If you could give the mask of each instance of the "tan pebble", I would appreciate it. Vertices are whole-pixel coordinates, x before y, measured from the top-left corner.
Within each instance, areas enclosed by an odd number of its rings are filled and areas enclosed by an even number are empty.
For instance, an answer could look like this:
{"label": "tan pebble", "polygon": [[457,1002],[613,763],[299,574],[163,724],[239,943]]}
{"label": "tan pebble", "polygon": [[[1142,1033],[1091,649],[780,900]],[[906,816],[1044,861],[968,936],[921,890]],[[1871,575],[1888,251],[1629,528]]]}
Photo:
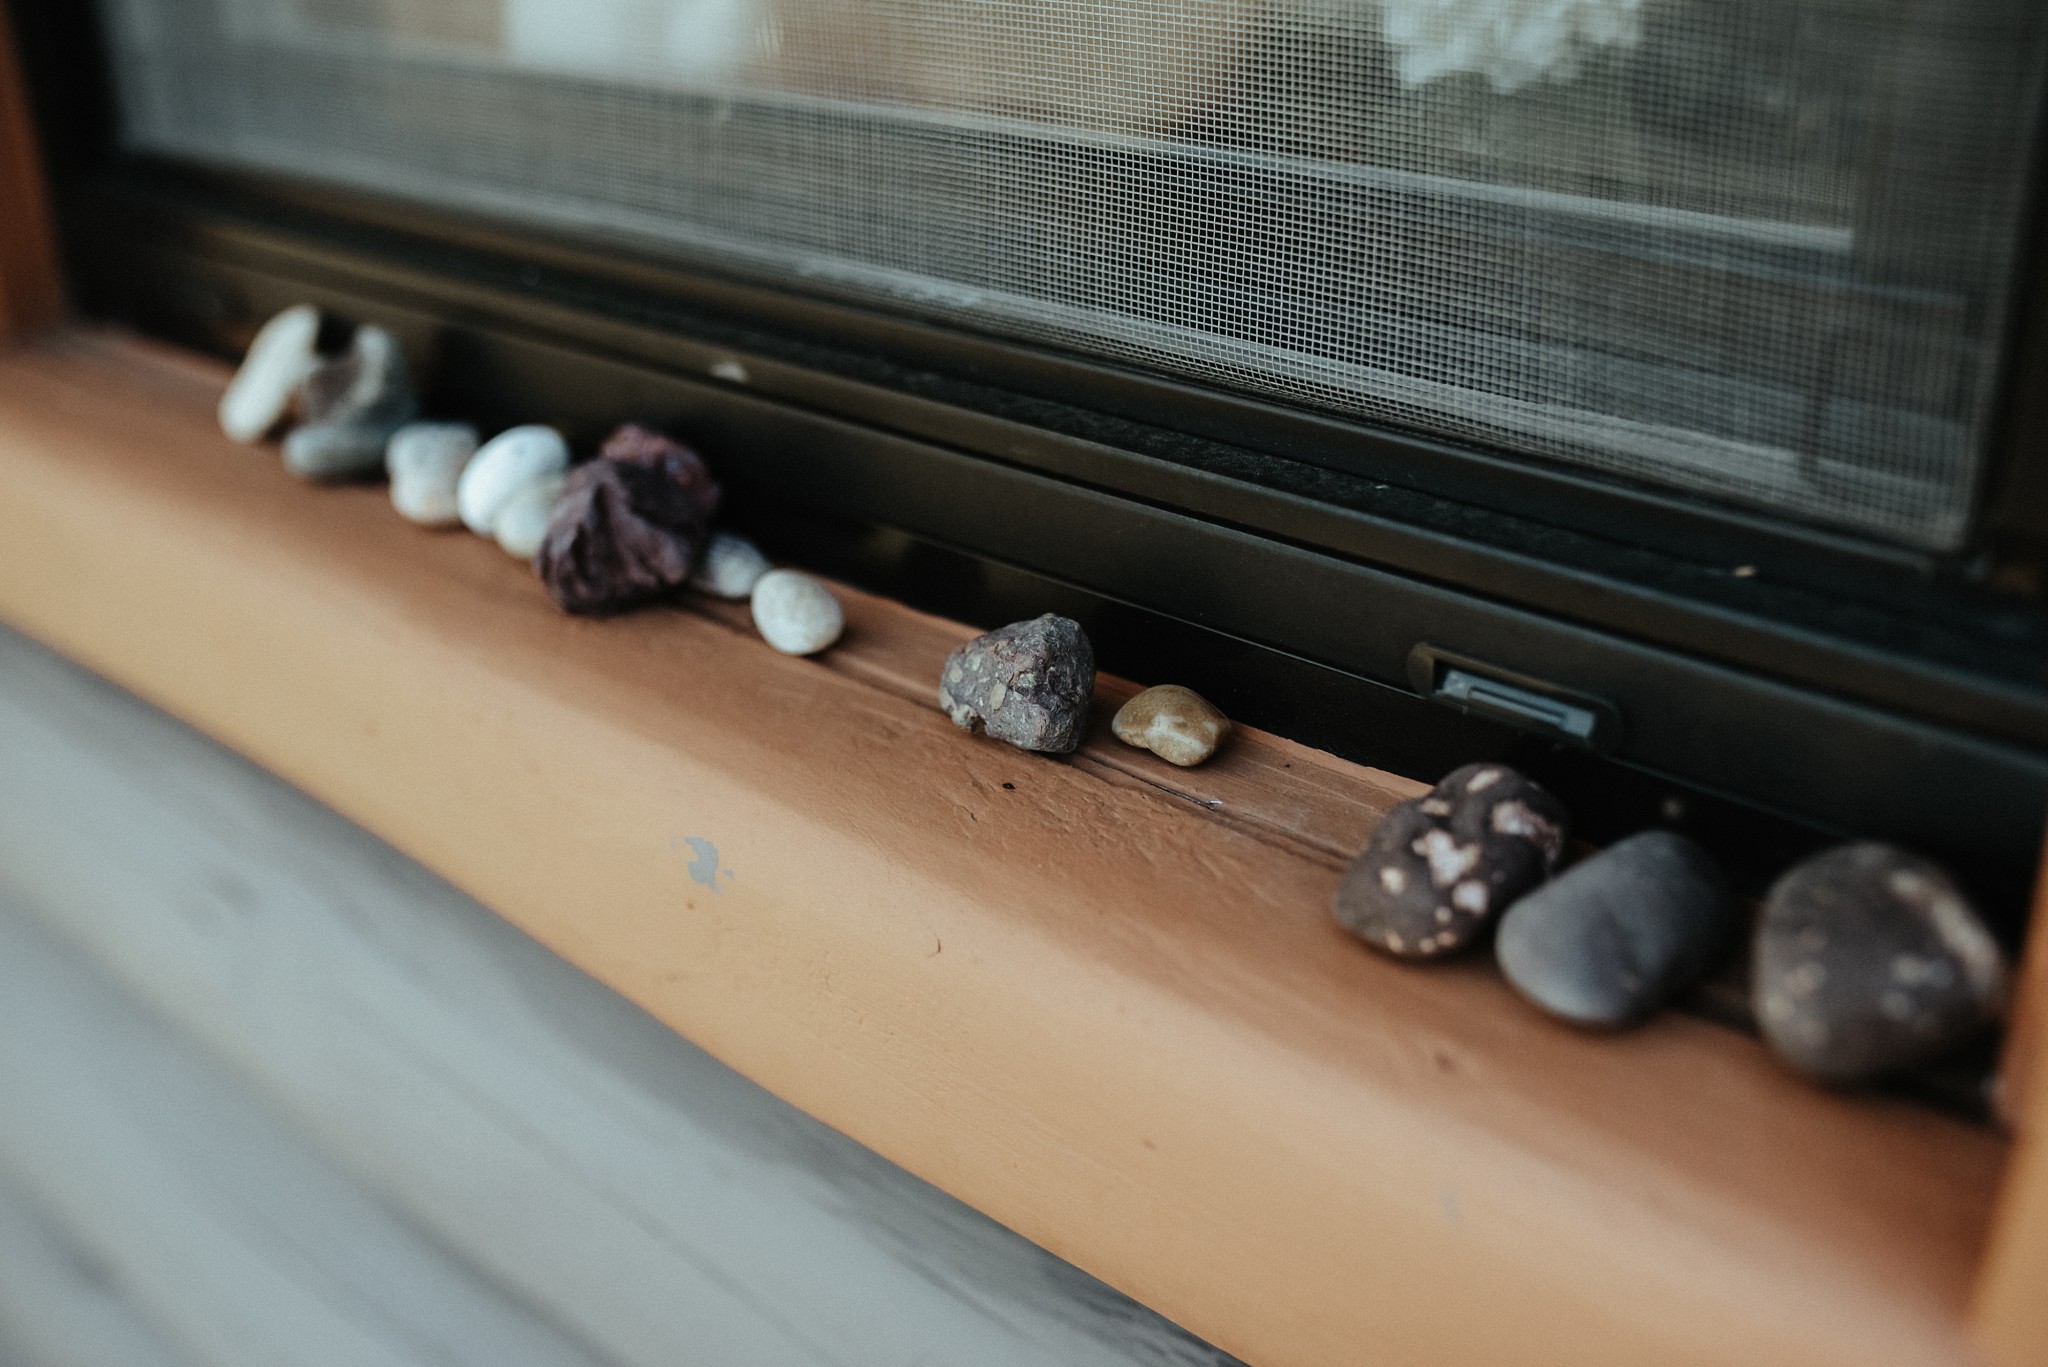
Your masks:
{"label": "tan pebble", "polygon": [[1177,766],[1190,767],[1208,760],[1230,734],[1232,724],[1220,710],[1192,690],[1174,685],[1161,685],[1144,690],[1123,705],[1112,720],[1112,731],[1124,743],[1148,750]]}

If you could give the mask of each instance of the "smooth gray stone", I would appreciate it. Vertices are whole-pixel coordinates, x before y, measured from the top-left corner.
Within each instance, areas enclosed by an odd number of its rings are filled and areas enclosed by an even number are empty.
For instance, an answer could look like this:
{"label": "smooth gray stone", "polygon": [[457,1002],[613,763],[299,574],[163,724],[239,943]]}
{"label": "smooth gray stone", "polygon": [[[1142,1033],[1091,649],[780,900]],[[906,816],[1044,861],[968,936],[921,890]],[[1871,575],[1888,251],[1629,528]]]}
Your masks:
{"label": "smooth gray stone", "polygon": [[1784,1059],[1818,1079],[1839,1085],[1860,1082],[1927,1060],[1967,1040],[1995,1016],[2003,1000],[2007,973],[2003,952],[1961,892],[1941,869],[1925,859],[1884,844],[1862,843],[1833,848],[1798,864],[1775,883],[1767,896],[1753,946],[1752,987],[1756,1018],[1767,1040]]}
{"label": "smooth gray stone", "polygon": [[369,478],[383,473],[385,466],[385,447],[396,424],[378,426],[349,422],[304,425],[287,434],[283,447],[283,464],[290,473],[312,481],[333,482]]}
{"label": "smooth gray stone", "polygon": [[1696,842],[1674,832],[1651,831],[1626,839],[1581,863],[1511,905],[1497,931],[1496,954],[1505,976],[1530,1001],[1562,1019],[1586,1027],[1619,1028],[1640,1019],[1709,970],[1732,936],[1738,919],[1735,903],[1714,861]]}

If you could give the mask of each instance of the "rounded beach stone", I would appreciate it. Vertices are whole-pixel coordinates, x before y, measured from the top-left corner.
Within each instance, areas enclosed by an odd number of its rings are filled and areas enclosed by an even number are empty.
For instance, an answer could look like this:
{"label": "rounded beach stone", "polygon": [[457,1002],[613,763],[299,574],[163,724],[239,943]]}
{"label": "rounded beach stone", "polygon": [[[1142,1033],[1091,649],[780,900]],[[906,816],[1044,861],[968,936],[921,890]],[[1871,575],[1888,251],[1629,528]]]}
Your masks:
{"label": "rounded beach stone", "polygon": [[952,652],[944,667],[939,693],[941,704],[955,724],[971,730],[978,722],[988,735],[1027,750],[1066,754],[1078,748],[1085,736],[1095,676],[1093,649],[1082,627],[1070,619],[1048,614],[1032,620],[1010,624],[969,641]]}
{"label": "rounded beach stone", "polygon": [[1569,818],[1562,805],[1546,790],[1505,765],[1479,762],[1453,771],[1425,796],[1398,805],[1382,820],[1365,850],[1350,865],[1335,895],[1333,913],[1344,927],[1374,947],[1403,958],[1431,961],[1452,954],[1478,939],[1496,915],[1556,869],[1569,835]]}
{"label": "rounded beach stone", "polygon": [[1752,988],[1756,1016],[1766,1038],[1781,1056],[1818,1079],[1839,1084],[1859,1082],[1926,1060],[1967,1039],[2002,1007],[2006,978],[2003,953],[1966,899],[1943,871],[1930,862],[1887,844],[1859,843],[1828,850],[1794,866],[1770,888],[1753,943]]}
{"label": "rounded beach stone", "polygon": [[722,599],[739,600],[750,597],[758,581],[771,567],[765,556],[750,540],[732,533],[719,531],[712,533],[698,566],[688,581],[690,588]]}
{"label": "rounded beach stone", "polygon": [[1641,1018],[1705,974],[1725,948],[1737,925],[1737,907],[1717,865],[1697,843],[1671,831],[1650,831],[1623,840],[1521,897],[1503,914],[1494,948],[1505,977],[1530,1001],[1573,1024],[1615,1029]]}
{"label": "rounded beach stone", "polygon": [[1220,710],[1192,690],[1176,685],[1158,685],[1138,693],[1119,709],[1112,722],[1112,731],[1123,743],[1148,750],[1176,766],[1189,767],[1201,764],[1212,756],[1231,731],[1231,722]]}
{"label": "rounded beach stone", "polygon": [[844,628],[843,610],[835,595],[823,584],[805,574],[787,569],[770,571],[759,578],[751,595],[752,616],[764,639],[777,650],[790,655],[805,656],[820,652],[839,640]]}
{"label": "rounded beach stone", "polygon": [[473,425],[456,422],[414,422],[401,427],[387,442],[385,460],[393,506],[407,519],[426,526],[450,526],[460,524],[456,493],[461,473],[477,449],[479,434]]}
{"label": "rounded beach stone", "polygon": [[493,536],[502,549],[516,558],[531,561],[538,553],[550,524],[551,512],[565,485],[564,476],[554,475],[532,481],[517,490],[501,504],[493,525]]}
{"label": "rounded beach stone", "polygon": [[312,305],[302,304],[289,307],[268,320],[252,341],[237,372],[218,404],[218,419],[223,432],[235,442],[257,442],[285,416],[300,385],[318,363],[317,339],[322,318]]}
{"label": "rounded beach stone", "polygon": [[285,438],[281,454],[285,469],[298,477],[319,482],[337,482],[365,478],[381,470],[389,434],[382,429],[351,423],[326,423],[294,428]]}
{"label": "rounded beach stone", "polygon": [[476,451],[459,476],[457,487],[458,515],[465,526],[480,535],[490,535],[499,509],[519,488],[538,479],[562,473],[569,464],[569,450],[564,437],[552,427],[534,424],[515,427],[500,433]]}
{"label": "rounded beach stone", "polygon": [[571,472],[553,512],[535,564],[555,601],[566,611],[589,615],[610,614],[682,587],[698,564],[721,493],[703,461],[687,447],[649,429],[627,425],[608,438],[598,458]]}

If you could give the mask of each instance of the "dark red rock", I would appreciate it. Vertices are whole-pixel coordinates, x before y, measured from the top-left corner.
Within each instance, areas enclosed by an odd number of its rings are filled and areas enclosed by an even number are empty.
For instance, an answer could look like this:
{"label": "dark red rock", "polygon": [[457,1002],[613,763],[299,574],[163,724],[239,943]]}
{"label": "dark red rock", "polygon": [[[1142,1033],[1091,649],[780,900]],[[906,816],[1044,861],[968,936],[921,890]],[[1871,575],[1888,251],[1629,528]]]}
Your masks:
{"label": "dark red rock", "polygon": [[701,559],[721,493],[707,466],[690,448],[650,429],[627,424],[608,438],[596,459],[569,472],[534,564],[553,598],[567,612],[600,616],[618,612],[682,587]]}
{"label": "dark red rock", "polygon": [[944,669],[939,695],[942,705],[955,724],[971,730],[978,722],[988,735],[1027,750],[1066,754],[1078,748],[1085,736],[1095,674],[1092,646],[1078,623],[1049,613],[1037,619],[1011,624],[969,641],[951,653]]}
{"label": "dark red rock", "polygon": [[1445,777],[1430,793],[1390,810],[1340,883],[1332,909],[1341,925],[1374,947],[1403,958],[1426,960],[1444,958],[1477,941],[1499,913],[1556,869],[1569,835],[1569,817],[1561,803],[1540,786],[1503,764],[1484,763],[1465,766]]}

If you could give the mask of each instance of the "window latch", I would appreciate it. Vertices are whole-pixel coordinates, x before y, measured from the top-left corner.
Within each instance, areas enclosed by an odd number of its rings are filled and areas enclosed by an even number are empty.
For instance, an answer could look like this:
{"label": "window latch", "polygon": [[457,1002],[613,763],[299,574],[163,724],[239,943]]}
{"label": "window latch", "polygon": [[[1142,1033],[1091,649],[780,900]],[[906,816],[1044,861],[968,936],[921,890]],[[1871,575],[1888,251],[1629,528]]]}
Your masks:
{"label": "window latch", "polygon": [[1604,754],[1619,748],[1624,730],[1622,712],[1608,701],[1540,679],[1445,651],[1430,644],[1417,644],[1407,660],[1410,683],[1421,696],[1473,715],[1482,716]]}

